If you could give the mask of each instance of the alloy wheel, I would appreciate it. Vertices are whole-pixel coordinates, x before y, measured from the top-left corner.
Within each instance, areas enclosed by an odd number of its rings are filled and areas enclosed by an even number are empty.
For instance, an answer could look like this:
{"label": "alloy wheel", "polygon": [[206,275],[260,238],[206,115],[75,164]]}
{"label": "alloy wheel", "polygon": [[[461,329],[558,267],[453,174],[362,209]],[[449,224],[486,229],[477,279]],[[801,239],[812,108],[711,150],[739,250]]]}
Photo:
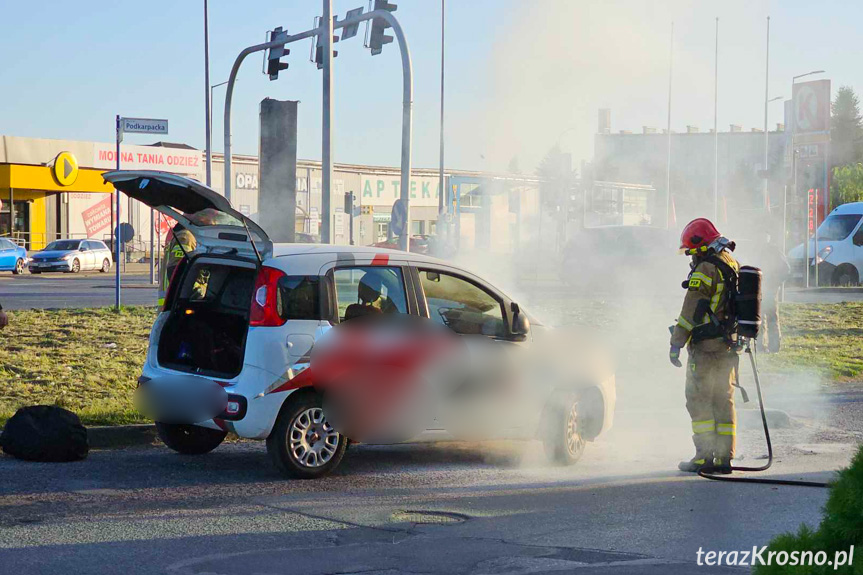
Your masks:
{"label": "alloy wheel", "polygon": [[566,443],[567,449],[570,455],[575,456],[579,454],[584,447],[584,440],[580,432],[578,414],[578,404],[574,401],[567,418],[566,427]]}
{"label": "alloy wheel", "polygon": [[339,442],[339,435],[324,417],[323,409],[319,407],[313,407],[300,412],[291,423],[288,433],[288,440],[290,456],[300,465],[309,468],[316,468],[325,465],[335,455]]}

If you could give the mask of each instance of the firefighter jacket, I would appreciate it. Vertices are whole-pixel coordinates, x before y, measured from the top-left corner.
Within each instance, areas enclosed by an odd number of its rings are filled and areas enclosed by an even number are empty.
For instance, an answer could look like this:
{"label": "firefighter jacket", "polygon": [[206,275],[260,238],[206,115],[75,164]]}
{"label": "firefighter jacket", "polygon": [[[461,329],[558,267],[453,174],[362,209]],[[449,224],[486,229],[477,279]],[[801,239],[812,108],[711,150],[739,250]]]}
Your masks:
{"label": "firefighter jacket", "polygon": [[[692,330],[711,322],[710,314],[705,310],[709,309],[722,324],[728,319],[729,289],[725,289],[727,280],[718,266],[705,259],[700,259],[688,278],[687,289],[681,313],[672,333],[671,345],[678,347],[695,344],[707,351],[721,351],[728,348],[728,343],[723,336],[716,336],[695,343],[691,339]],[[727,249],[715,255],[736,272],[739,270],[739,264]]]}

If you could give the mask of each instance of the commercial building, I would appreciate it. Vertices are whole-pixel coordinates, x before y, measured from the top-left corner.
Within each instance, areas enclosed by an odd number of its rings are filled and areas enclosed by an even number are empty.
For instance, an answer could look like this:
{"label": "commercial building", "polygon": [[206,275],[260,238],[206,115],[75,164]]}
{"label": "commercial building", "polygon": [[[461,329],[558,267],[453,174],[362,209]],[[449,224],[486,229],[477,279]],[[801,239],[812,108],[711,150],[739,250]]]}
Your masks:
{"label": "commercial building", "polygon": [[[653,225],[665,225],[667,216],[685,221],[698,216],[714,216],[714,180],[718,166],[718,209],[720,222],[743,217],[747,214],[762,213],[767,204],[780,212],[790,171],[786,161],[786,149],[790,148],[784,125],[780,124],[768,134],[768,170],[764,173],[765,135],[761,130],[742,131],[736,124],[717,135],[689,126],[686,133],[659,133],[647,126],[640,134],[601,132],[595,135],[595,157],[592,166],[593,180],[650,186],[657,191],[646,198]],[[668,195],[668,152],[669,138],[671,147],[670,199]],[[763,188],[765,174],[768,182],[768,193],[765,199]],[[666,216],[666,204],[670,213]]]}
{"label": "commercial building", "polygon": [[[100,174],[116,167],[115,143],[34,139],[0,135],[0,236],[11,236],[30,249],[39,249],[55,238],[94,237],[110,241],[114,218],[113,187],[105,184]],[[481,248],[508,253],[527,240],[539,210],[539,183],[537,178],[453,170],[445,171],[446,206],[461,249]],[[335,164],[331,199],[333,243],[350,244],[350,220],[344,206],[344,193],[353,192],[361,214],[354,219],[353,242],[361,246],[387,240],[393,202],[399,197],[400,173],[396,167]],[[121,145],[121,169],[156,169],[204,181],[204,152],[182,144],[159,143],[149,146]],[[411,176],[411,234],[434,235],[438,227],[439,177],[437,169],[413,169]],[[320,162],[301,160],[297,161],[297,231],[319,237],[322,209],[322,183]],[[232,203],[239,212],[257,220],[259,168],[257,156],[232,155]],[[156,244],[168,228],[158,217],[152,221],[149,207],[123,197],[120,221],[132,225],[133,233],[130,250],[146,258],[151,240]],[[223,194],[224,158],[219,153],[213,157],[212,188]]]}

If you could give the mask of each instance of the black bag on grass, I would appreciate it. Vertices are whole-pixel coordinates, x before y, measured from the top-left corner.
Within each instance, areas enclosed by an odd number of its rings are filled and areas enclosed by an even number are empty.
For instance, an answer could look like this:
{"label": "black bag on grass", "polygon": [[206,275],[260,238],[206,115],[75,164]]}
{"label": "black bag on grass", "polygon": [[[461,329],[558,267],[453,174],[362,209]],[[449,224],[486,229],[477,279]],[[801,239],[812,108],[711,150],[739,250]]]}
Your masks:
{"label": "black bag on grass", "polygon": [[21,408],[8,420],[0,437],[0,445],[5,453],[22,460],[49,462],[60,462],[77,461],[87,457],[89,449],[86,429],[76,414],[56,406],[41,405]]}

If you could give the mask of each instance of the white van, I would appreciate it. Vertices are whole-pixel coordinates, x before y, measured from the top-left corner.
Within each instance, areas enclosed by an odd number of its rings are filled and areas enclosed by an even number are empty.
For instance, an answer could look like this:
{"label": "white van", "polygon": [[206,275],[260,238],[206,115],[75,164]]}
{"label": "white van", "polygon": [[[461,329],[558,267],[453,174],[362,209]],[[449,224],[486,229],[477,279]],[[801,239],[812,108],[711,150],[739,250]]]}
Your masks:
{"label": "white van", "polygon": [[[842,204],[833,210],[817,229],[817,254],[815,239],[810,239],[808,267],[810,271],[810,278],[814,277],[812,268],[817,261],[820,285],[858,285],[863,272],[863,202]],[[804,278],[806,248],[803,243],[789,251],[788,258],[795,278]]]}
{"label": "white van", "polygon": [[[455,265],[423,255],[370,247],[272,243],[264,230],[231,207],[224,197],[196,181],[160,172],[116,171],[103,175],[118,190],[176,219],[197,241],[177,267],[167,291],[164,306],[151,331],[147,356],[139,383],[139,395],[170,394],[170,419],[156,413],[158,433],[168,447],[185,454],[203,454],[216,448],[230,431],[244,438],[266,439],[271,461],[289,477],[312,478],[327,474],[339,464],[349,441],[328,422],[325,406],[327,376],[315,376],[310,350],[333,328],[371,311],[368,302],[382,303],[375,311],[435,323],[459,335],[459,341],[483,342],[522,360],[522,353],[534,345],[543,351],[565,343],[537,321],[530,322],[526,311],[487,281]],[[489,404],[460,395],[455,411],[430,414],[411,441],[460,439],[467,423],[482,422],[478,438],[541,439],[553,460],[566,465],[578,461],[586,444],[611,427],[616,395],[614,372],[600,361],[586,341],[554,356],[570,359],[574,369],[555,379],[551,362],[532,364],[535,382],[509,382],[517,378],[491,377],[489,393],[505,400]],[[479,362],[475,369],[495,375],[508,366]],[[512,417],[502,417],[497,407],[504,402]],[[579,353],[591,355],[581,362]]]}

